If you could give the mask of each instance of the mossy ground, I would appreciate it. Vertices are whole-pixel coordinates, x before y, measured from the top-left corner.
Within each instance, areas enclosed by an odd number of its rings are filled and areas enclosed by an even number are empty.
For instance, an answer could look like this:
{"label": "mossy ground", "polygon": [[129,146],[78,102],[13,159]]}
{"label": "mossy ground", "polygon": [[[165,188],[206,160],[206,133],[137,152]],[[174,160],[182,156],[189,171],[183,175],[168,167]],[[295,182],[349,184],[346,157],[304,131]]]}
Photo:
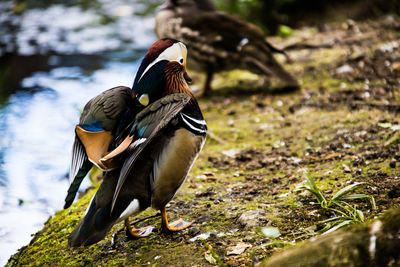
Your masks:
{"label": "mossy ground", "polygon": [[[248,265],[261,260],[282,249],[278,246],[262,246],[271,240],[262,235],[259,230],[263,226],[277,226],[281,233],[279,240],[294,242],[306,239],[317,234],[316,225],[328,216],[309,203],[315,200],[308,194],[296,193],[295,189],[304,181],[303,171],[307,170],[327,196],[350,183],[364,181],[373,184],[365,190],[376,198],[377,210],[372,210],[368,202],[357,202],[358,207],[368,216],[373,216],[389,208],[399,206],[400,200],[399,176],[399,126],[400,32],[399,20],[383,20],[344,25],[331,25],[322,33],[313,28],[296,31],[294,36],[285,40],[272,40],[289,45],[301,42],[311,44],[314,48],[296,49],[289,52],[296,62],[287,66],[302,82],[302,90],[289,93],[279,93],[270,90],[260,82],[260,77],[246,72],[234,71],[217,75],[213,85],[215,89],[209,97],[199,100],[210,131],[210,135],[185,184],[167,208],[171,221],[180,217],[196,222],[187,230],[171,235],[154,233],[151,237],[138,240],[127,240],[120,224],[115,226],[105,240],[86,248],[68,248],[67,237],[82,217],[88,203],[95,190],[91,189],[70,209],[57,212],[34,237],[30,244],[11,257],[8,265],[48,266],[59,265],[67,266],[94,265],[98,266],[167,265],[187,266],[194,265],[224,264],[229,266]],[[250,223],[238,218],[248,210],[262,210]],[[239,243],[246,243],[249,247],[237,256],[228,252]],[[189,241],[196,235],[210,232],[207,240]],[[154,224],[159,226],[159,218],[153,218],[139,224]],[[154,210],[146,210],[139,218],[155,214]],[[341,66],[347,66],[348,72],[339,72]]]}

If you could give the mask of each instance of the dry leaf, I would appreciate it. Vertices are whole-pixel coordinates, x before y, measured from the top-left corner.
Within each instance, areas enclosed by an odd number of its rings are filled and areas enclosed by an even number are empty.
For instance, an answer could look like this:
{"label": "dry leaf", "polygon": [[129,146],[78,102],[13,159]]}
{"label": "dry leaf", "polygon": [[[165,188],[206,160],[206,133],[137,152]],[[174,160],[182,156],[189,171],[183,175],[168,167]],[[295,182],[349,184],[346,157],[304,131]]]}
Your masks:
{"label": "dry leaf", "polygon": [[230,150],[225,150],[221,151],[222,154],[231,158],[234,158],[238,153],[239,155],[240,151],[239,149],[228,149]]}
{"label": "dry leaf", "polygon": [[204,255],[205,258],[207,262],[209,262],[211,264],[216,264],[216,260],[212,255],[211,253],[206,252]]}
{"label": "dry leaf", "polygon": [[227,251],[227,255],[239,255],[243,253],[247,248],[251,247],[251,245],[250,244],[242,243],[243,242],[239,243],[235,246],[233,247],[229,247]]}

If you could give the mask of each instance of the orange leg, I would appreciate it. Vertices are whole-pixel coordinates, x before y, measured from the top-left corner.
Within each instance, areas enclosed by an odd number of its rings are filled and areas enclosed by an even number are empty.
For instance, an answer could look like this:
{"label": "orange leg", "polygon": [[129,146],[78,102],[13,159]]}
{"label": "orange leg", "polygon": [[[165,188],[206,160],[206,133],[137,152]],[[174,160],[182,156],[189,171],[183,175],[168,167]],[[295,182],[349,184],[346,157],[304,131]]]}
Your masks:
{"label": "orange leg", "polygon": [[128,237],[136,239],[137,238],[147,237],[148,236],[152,234],[152,230],[154,229],[154,226],[149,226],[138,228],[131,228],[131,227],[129,219],[130,218],[125,219],[125,230]]}
{"label": "orange leg", "polygon": [[188,227],[193,224],[194,221],[189,222],[185,221],[182,219],[180,219],[170,224],[168,224],[168,221],[165,207],[164,206],[161,210],[161,215],[162,219],[161,226],[161,231],[165,233],[169,233],[182,230]]}

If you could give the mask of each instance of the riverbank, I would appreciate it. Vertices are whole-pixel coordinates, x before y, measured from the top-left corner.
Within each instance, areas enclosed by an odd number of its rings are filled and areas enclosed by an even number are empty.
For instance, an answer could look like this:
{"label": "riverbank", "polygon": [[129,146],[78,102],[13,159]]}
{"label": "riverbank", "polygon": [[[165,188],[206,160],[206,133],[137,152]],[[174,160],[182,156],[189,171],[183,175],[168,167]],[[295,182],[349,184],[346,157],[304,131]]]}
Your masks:
{"label": "riverbank", "polygon": [[[258,76],[243,71],[234,71],[217,75],[213,85],[215,89],[210,96],[199,100],[210,130],[208,140],[185,184],[168,207],[170,220],[182,217],[196,222],[189,229],[172,235],[154,234],[147,239],[127,240],[120,224],[115,226],[105,240],[86,248],[68,248],[66,239],[81,218],[95,189],[89,189],[83,197],[69,209],[59,211],[47,221],[43,229],[36,234],[29,245],[21,248],[8,262],[8,266],[23,265],[107,265],[201,265],[216,264],[233,266],[248,265],[262,260],[292,244],[319,235],[320,223],[330,216],[311,203],[316,201],[310,194],[297,192],[297,188],[304,183],[304,169],[308,172],[321,190],[328,198],[345,186],[359,182],[370,183],[361,192],[374,196],[377,209],[372,209],[368,201],[350,202],[361,210],[367,220],[392,207],[400,206],[400,155],[399,151],[400,123],[398,116],[400,109],[400,19],[393,17],[386,17],[379,20],[362,22],[347,21],[341,24],[328,24],[321,28],[305,28],[297,31],[288,39],[270,39],[278,45],[292,48],[288,50],[295,63],[284,65],[302,81],[302,90],[285,94],[273,93],[261,83]],[[272,225],[280,230],[280,236],[275,239],[282,242],[271,245],[271,238],[262,234],[260,228]],[[160,224],[159,218],[152,218],[140,224]],[[153,215],[156,211],[148,210],[137,218]],[[202,75],[198,74],[193,77],[200,81]]]}

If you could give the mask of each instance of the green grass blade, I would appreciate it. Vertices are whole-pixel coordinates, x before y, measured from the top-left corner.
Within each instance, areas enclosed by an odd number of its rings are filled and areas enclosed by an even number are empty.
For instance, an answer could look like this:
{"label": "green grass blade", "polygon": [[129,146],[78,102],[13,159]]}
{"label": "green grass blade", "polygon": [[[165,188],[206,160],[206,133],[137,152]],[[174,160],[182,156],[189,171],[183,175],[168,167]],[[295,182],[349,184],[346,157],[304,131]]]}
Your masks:
{"label": "green grass blade", "polygon": [[360,193],[361,194],[352,194],[343,196],[342,199],[350,200],[361,199],[368,199],[372,196],[369,195]]}
{"label": "green grass blade", "polygon": [[374,197],[372,195],[370,199],[371,205],[373,210],[376,210],[377,209]]}
{"label": "green grass blade", "polygon": [[334,217],[321,221],[321,223],[328,223],[340,221],[340,222],[346,220],[350,219],[347,217],[340,216],[338,217]]}
{"label": "green grass blade", "polygon": [[313,179],[310,175],[309,173],[305,172],[304,175],[306,177],[309,188],[307,190],[314,194],[314,195],[317,199],[318,203],[320,203],[323,208],[326,208],[327,206],[327,202],[325,198],[322,194],[318,187],[316,185]]}
{"label": "green grass blade", "polygon": [[270,246],[284,246],[289,245],[293,246],[294,244],[290,242],[286,241],[276,240],[272,240],[274,241],[271,241],[267,243],[261,245],[262,249],[263,248]]}
{"label": "green grass blade", "polygon": [[351,217],[352,219],[356,218],[356,213],[355,211],[356,209],[348,203],[343,201],[338,201],[334,203],[345,211],[346,216]]}
{"label": "green grass blade", "polygon": [[366,194],[350,194],[352,195],[347,195],[342,198],[347,200],[364,199],[368,199],[370,202],[373,209],[375,210],[376,208],[375,200],[373,196]]}
{"label": "green grass blade", "polygon": [[340,215],[345,217],[348,216],[345,212],[341,211],[341,210],[330,207],[328,208],[326,208],[339,214],[340,214]]}
{"label": "green grass blade", "polygon": [[361,222],[364,222],[365,218],[365,217],[362,211],[357,209],[356,208],[356,212]]}
{"label": "green grass blade", "polygon": [[319,190],[315,183],[313,179],[308,172],[305,172],[304,175],[305,176],[310,187],[311,188],[316,191],[320,191]]}
{"label": "green grass blade", "polygon": [[343,196],[348,194],[361,187],[361,185],[366,184],[362,182],[360,183],[355,183],[351,185],[345,187],[338,191],[332,198],[330,202],[334,202],[341,199]]}
{"label": "green grass blade", "polygon": [[351,220],[348,220],[344,221],[338,224],[331,228],[327,231],[322,234],[323,235],[336,231],[336,230],[352,223],[352,221]]}

